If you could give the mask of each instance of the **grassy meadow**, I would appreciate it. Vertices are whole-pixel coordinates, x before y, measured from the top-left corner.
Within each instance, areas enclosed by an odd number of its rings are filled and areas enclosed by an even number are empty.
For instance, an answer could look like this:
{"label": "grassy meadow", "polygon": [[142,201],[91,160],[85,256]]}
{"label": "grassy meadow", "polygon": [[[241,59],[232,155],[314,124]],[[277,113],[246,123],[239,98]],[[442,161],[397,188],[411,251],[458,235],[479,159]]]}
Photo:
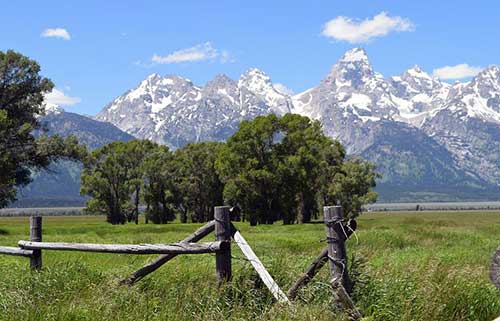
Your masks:
{"label": "grassy meadow", "polygon": [[[328,268],[324,267],[312,283],[300,293],[300,298],[292,308],[277,304],[237,248],[233,246],[233,283],[218,290],[215,275],[215,258],[209,254],[178,257],[132,287],[117,286],[118,281],[144,264],[154,256],[149,256],[45,251],[43,257],[43,269],[40,273],[30,271],[28,258],[0,256],[0,320],[346,320],[345,316],[333,310],[328,279]],[[500,315],[500,291],[495,289],[488,277],[491,254],[500,244],[500,212],[410,212],[406,213],[366,213],[358,221],[357,241],[353,236],[348,242],[351,276],[356,281],[354,299],[367,320],[492,320]],[[273,276],[285,292],[326,244],[319,241],[325,237],[323,224],[312,224],[285,226],[280,224],[252,227],[244,223],[236,223],[238,227]],[[44,241],[90,242],[97,243],[166,243],[180,240],[195,230],[201,224],[134,225],[112,226],[104,222],[104,217],[45,217],[43,233]],[[0,245],[15,246],[18,240],[29,238],[29,218],[0,218]]]}

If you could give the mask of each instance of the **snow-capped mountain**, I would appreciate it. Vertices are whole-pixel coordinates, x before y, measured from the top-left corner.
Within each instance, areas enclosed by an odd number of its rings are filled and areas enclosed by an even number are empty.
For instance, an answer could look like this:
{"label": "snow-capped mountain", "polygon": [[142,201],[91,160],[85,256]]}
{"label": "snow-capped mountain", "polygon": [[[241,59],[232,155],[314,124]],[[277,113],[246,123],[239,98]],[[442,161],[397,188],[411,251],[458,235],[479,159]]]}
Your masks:
{"label": "snow-capped mountain", "polygon": [[415,66],[398,76],[391,77],[389,81],[391,85],[392,96],[392,100],[398,105],[400,120],[409,123],[418,127],[422,125],[423,120],[427,117],[429,112],[441,107],[445,102],[451,87],[451,85],[442,82],[438,79],[432,77],[424,71],[419,66]]}
{"label": "snow-capped mountain", "polygon": [[473,175],[496,184],[500,184],[500,68],[495,65],[482,71],[468,83],[462,84],[457,84],[453,86],[447,99],[443,105],[433,109],[421,127],[426,133],[448,149],[454,156],[460,166]]}
{"label": "snow-capped mountain", "polygon": [[315,87],[293,97],[294,112],[305,115],[315,119],[320,119],[332,111],[332,105],[336,106],[335,111],[339,111],[341,115],[352,115],[361,122],[374,121],[382,119],[392,119],[397,112],[397,106],[391,99],[389,85],[382,75],[374,71],[364,50],[356,48],[346,53],[332,68],[328,75]]}
{"label": "snow-capped mountain", "polygon": [[269,77],[263,72],[257,69],[250,69],[242,75],[237,82],[222,74],[218,75],[203,87],[195,86],[190,80],[175,76],[162,77],[157,74],[151,75],[141,82],[138,87],[117,98],[107,106],[95,118],[99,120],[111,122],[121,129],[139,138],[145,138],[177,148],[189,142],[195,142],[205,140],[224,140],[237,130],[238,124],[243,120],[248,120],[260,115],[265,115],[270,113],[283,114],[291,111],[291,98],[275,89]]}
{"label": "snow-capped mountain", "polygon": [[443,190],[444,186],[486,189],[500,185],[500,79],[500,70],[497,66],[486,69],[469,82],[449,84],[429,75],[416,65],[398,76],[386,78],[374,70],[364,49],[356,48],[345,53],[317,86],[293,96],[280,92],[264,72],[254,68],[247,71],[236,81],[220,74],[200,88],[188,80],[177,76],[161,76],[153,74],[140,83],[138,87],[127,92],[110,103],[95,117],[99,120],[111,122],[119,128],[138,138],[146,138],[177,148],[189,142],[208,140],[225,140],[236,131],[240,121],[271,113],[282,114],[289,112],[301,114],[320,121],[327,135],[342,142],[351,155],[363,155],[374,161],[383,173],[382,183],[394,186],[434,186]]}
{"label": "snow-capped mountain", "polygon": [[364,50],[356,48],[348,52],[333,66],[331,70],[318,86],[308,90],[293,97],[294,113],[302,114],[322,122],[326,135],[339,140],[346,146],[348,153],[359,154],[373,143],[371,135],[367,132],[374,122],[384,120],[394,121],[398,116],[398,106],[392,99],[390,85],[381,74],[374,71]]}

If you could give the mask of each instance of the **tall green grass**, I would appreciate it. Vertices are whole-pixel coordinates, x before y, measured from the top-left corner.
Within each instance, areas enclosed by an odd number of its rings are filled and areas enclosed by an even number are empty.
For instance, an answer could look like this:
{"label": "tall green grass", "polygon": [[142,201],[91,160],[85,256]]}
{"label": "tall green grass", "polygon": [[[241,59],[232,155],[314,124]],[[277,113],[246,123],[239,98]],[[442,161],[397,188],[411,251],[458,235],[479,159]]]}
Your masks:
{"label": "tall green grass", "polygon": [[[343,320],[347,318],[334,309],[329,284],[328,268],[324,268],[309,286],[301,291],[299,298],[292,308],[277,304],[237,248],[233,247],[233,283],[218,289],[215,274],[215,258],[211,255],[179,256],[133,287],[123,287],[116,285],[120,279],[144,264],[154,256],[115,255],[73,252],[43,252],[43,269],[40,273],[30,271],[28,260],[24,258],[0,256],[0,320]],[[491,320],[500,315],[500,291],[494,288],[488,278],[488,268],[492,253],[500,244],[500,213],[472,213],[423,213],[365,214],[360,218],[357,236],[348,241],[348,251],[351,264],[350,272],[356,283],[354,297],[357,305],[368,320]],[[237,225],[277,282],[286,290],[326,244],[320,241],[325,235],[322,223],[290,226],[276,225],[251,227],[243,223]],[[153,243],[178,241],[191,233],[200,224],[137,225],[111,226],[104,222],[102,217],[44,217],[44,241],[92,242],[99,243]],[[27,238],[29,234],[28,218],[0,218],[0,245],[15,246],[18,240]]]}

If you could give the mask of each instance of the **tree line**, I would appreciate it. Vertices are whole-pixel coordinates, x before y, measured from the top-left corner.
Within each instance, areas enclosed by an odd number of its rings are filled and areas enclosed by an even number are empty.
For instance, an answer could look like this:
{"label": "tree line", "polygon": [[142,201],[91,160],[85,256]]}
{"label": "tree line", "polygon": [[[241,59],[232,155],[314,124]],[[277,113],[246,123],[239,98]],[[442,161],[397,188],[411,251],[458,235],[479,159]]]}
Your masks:
{"label": "tree line", "polygon": [[363,204],[374,201],[377,195],[372,190],[375,185],[376,174],[373,165],[361,159],[346,159],[345,151],[341,144],[325,136],[319,122],[300,115],[288,114],[280,118],[272,114],[241,123],[237,132],[225,142],[210,142],[192,143],[175,151],[147,140],[136,140],[128,142],[113,142],[89,154],[84,161],[81,192],[91,197],[87,204],[88,211],[106,213],[109,223],[116,224],[134,221],[138,222],[141,205],[145,206],[145,219],[154,223],[166,223],[177,218],[182,222],[205,222],[213,218],[213,208],[224,203],[233,206],[241,219],[249,221],[251,225],[270,224],[281,220],[285,224],[309,222],[319,216],[322,205],[341,204],[349,217],[357,216]]}

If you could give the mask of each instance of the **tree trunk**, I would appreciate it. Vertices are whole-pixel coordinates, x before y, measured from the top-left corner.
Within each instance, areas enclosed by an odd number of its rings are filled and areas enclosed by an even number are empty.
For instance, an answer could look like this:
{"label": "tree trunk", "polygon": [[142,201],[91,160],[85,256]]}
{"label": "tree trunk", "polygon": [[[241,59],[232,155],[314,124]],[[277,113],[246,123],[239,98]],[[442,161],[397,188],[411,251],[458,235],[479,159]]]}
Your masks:
{"label": "tree trunk", "polygon": [[136,186],[135,206],[135,214],[134,218],[135,220],[135,224],[138,224],[139,220],[139,211],[140,193],[140,186]]}
{"label": "tree trunk", "polygon": [[187,208],[184,208],[182,205],[181,207],[181,212],[180,219],[181,223],[187,223]]}

